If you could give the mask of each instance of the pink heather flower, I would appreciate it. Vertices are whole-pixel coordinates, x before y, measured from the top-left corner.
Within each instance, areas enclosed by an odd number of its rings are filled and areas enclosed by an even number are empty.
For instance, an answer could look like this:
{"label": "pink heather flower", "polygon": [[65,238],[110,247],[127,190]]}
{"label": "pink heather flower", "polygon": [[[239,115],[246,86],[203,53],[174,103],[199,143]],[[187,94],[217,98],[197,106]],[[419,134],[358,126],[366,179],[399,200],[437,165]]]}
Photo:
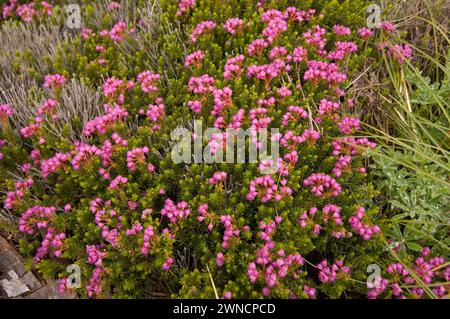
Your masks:
{"label": "pink heather flower", "polygon": [[38,109],[38,114],[41,115],[42,115],[48,111],[51,115],[58,106],[58,102],[56,100],[52,99],[49,99],[45,101],[44,102]]}
{"label": "pink heather flower", "polygon": [[167,258],[163,265],[163,270],[168,271],[172,265],[174,261],[172,258]]}
{"label": "pink heather flower", "polygon": [[82,28],[81,31],[81,37],[85,40],[86,40],[91,36],[93,35],[93,31],[91,29],[87,28]]}
{"label": "pink heather flower", "polygon": [[244,55],[238,55],[238,56],[228,59],[225,65],[224,70],[223,76],[226,80],[230,80],[232,78],[239,78],[242,72],[242,66],[244,58]]}
{"label": "pink heather flower", "polygon": [[22,200],[25,195],[25,191],[30,188],[34,183],[35,182],[31,179],[26,179],[28,180],[20,181],[16,182],[15,187],[16,191],[11,191],[6,194],[6,198],[4,202],[4,207],[7,209],[11,209]]}
{"label": "pink heather flower", "polygon": [[31,164],[29,163],[25,163],[22,165],[21,166],[20,170],[23,172],[28,172],[31,168]]}
{"label": "pink heather flower", "polygon": [[343,60],[346,56],[350,55],[358,50],[357,46],[354,42],[348,41],[345,42],[337,41],[335,45],[336,49],[328,54],[328,59],[341,60]]}
{"label": "pink heather flower", "polygon": [[143,211],[141,215],[141,220],[143,220],[149,217],[153,212],[153,210],[151,209],[147,209],[143,210]]}
{"label": "pink heather flower", "polygon": [[315,196],[320,197],[328,194],[333,197],[337,197],[342,190],[341,186],[334,179],[328,175],[321,173],[314,173],[304,180],[303,183],[304,186],[313,186],[311,191]]}
{"label": "pink heather flower", "polygon": [[239,109],[236,114],[233,115],[231,123],[228,126],[229,128],[238,129],[241,127],[242,123],[245,118],[245,110],[243,109]]}
{"label": "pink heather flower", "polygon": [[204,52],[202,50],[198,50],[188,55],[185,60],[185,67],[187,68],[191,66],[193,66],[198,67],[201,63],[205,56]]}
{"label": "pink heather flower", "polygon": [[367,28],[363,27],[358,30],[358,36],[364,39],[366,39],[372,37],[374,35],[373,31]]}
{"label": "pink heather flower", "polygon": [[0,120],[5,119],[13,114],[13,110],[12,109],[8,104],[0,104]]}
{"label": "pink heather flower", "polygon": [[291,91],[285,86],[283,86],[277,90],[277,94],[281,97],[284,98],[292,95],[292,91]]}
{"label": "pink heather flower", "polygon": [[314,130],[306,129],[305,129],[300,138],[300,142],[306,142],[309,144],[314,144],[321,136],[320,132]]}
{"label": "pink heather flower", "polygon": [[216,263],[218,267],[222,267],[224,263],[224,257],[222,253],[220,252],[219,252],[216,257]]}
{"label": "pink heather flower", "polygon": [[128,112],[123,108],[116,104],[113,108],[106,103],[104,106],[106,113],[103,115],[96,117],[92,120],[86,123],[83,129],[83,136],[90,136],[96,132],[100,134],[105,134],[107,130],[113,127],[118,121],[128,117]]}
{"label": "pink heather flower", "polygon": [[394,24],[390,22],[382,22],[381,24],[381,28],[389,33],[394,32],[396,28]]}
{"label": "pink heather flower", "polygon": [[288,108],[288,112],[283,115],[282,121],[282,125],[288,125],[289,122],[294,122],[298,121],[299,118],[308,118],[308,113],[302,108],[298,106],[290,105]]}
{"label": "pink heather flower", "polygon": [[188,105],[191,110],[196,113],[200,113],[202,108],[202,106],[201,102],[196,100],[197,101],[188,101]]}
{"label": "pink heather flower", "polygon": [[259,272],[257,270],[256,264],[253,262],[248,265],[248,269],[247,273],[249,278],[252,283],[256,282],[259,276]]}
{"label": "pink heather flower", "polygon": [[16,13],[24,22],[28,22],[32,21],[33,16],[37,15],[36,14],[36,12],[34,8],[33,7],[34,4],[32,3],[28,3],[30,4],[25,4],[21,5],[16,9]]}
{"label": "pink heather flower", "polygon": [[306,285],[304,285],[303,288],[303,290],[310,299],[311,299],[315,298],[316,294],[316,289],[308,286]]}
{"label": "pink heather flower", "polygon": [[190,208],[187,202],[183,201],[176,204],[170,199],[166,199],[164,204],[164,208],[161,211],[161,215],[167,217],[170,221],[172,223],[176,223],[177,221],[187,217],[191,212]]}
{"label": "pink heather flower", "polygon": [[154,231],[152,226],[148,226],[144,231],[143,242],[144,240],[144,242],[141,249],[141,254],[143,255],[147,255],[150,251],[150,241],[155,235]]}
{"label": "pink heather flower", "polygon": [[295,48],[294,49],[292,55],[293,61],[296,63],[303,61],[307,59],[307,50],[300,46]]}
{"label": "pink heather flower", "polygon": [[232,104],[232,94],[233,94],[232,90],[228,87],[224,87],[223,89],[215,89],[213,93],[214,102],[214,106],[212,112],[211,110],[211,115],[212,115],[216,116],[221,114],[224,109],[225,109]]}
{"label": "pink heather flower", "polygon": [[125,22],[123,21],[119,21],[113,26],[111,30],[108,34],[111,39],[116,42],[122,42],[126,33],[127,26]]}
{"label": "pink heather flower", "polygon": [[182,16],[182,14],[190,9],[192,9],[195,7],[196,1],[197,0],[179,0],[177,15],[178,16]]}
{"label": "pink heather flower", "polygon": [[238,18],[231,18],[226,21],[223,26],[227,31],[229,33],[233,35],[241,30],[243,26],[243,20],[242,20]]}
{"label": "pink heather flower", "polygon": [[97,52],[101,52],[100,53],[105,51],[106,50],[104,46],[102,45],[97,45],[96,48],[95,48]]}
{"label": "pink heather flower", "polygon": [[46,15],[51,16],[53,11],[53,6],[49,3],[45,1],[41,1],[42,11],[41,9],[42,14]]}
{"label": "pink heather flower", "polygon": [[93,298],[94,296],[98,296],[101,292],[102,291],[101,278],[101,274],[106,271],[101,267],[96,267],[92,274],[92,275],[86,288],[88,295],[89,298]]}
{"label": "pink heather flower", "polygon": [[147,111],[145,113],[148,118],[153,122],[156,122],[164,117],[164,114],[165,106],[160,99],[156,99],[156,103],[159,103],[155,105],[150,104],[148,107]]}
{"label": "pink heather flower", "polygon": [[376,143],[371,142],[366,138],[356,139],[349,137],[343,137],[332,142],[333,151],[332,154],[334,156],[338,156],[342,154],[353,155],[357,154],[357,146],[362,148],[368,148],[372,149],[376,147]]}
{"label": "pink heather flower", "polygon": [[290,150],[295,150],[298,144],[299,144],[305,141],[301,137],[301,136],[296,135],[290,130],[284,134],[280,140],[281,145],[284,147],[289,149]]}
{"label": "pink heather flower", "polygon": [[160,75],[159,74],[155,74],[149,71],[145,71],[137,75],[137,82],[141,84],[141,88],[143,92],[148,93],[156,92],[158,89],[156,85],[156,81],[157,83],[160,79]]}
{"label": "pink heather flower", "polygon": [[412,49],[408,44],[400,45],[402,44],[397,44],[389,48],[388,53],[390,55],[394,57],[398,62],[402,64],[406,60],[410,59],[412,56]]}
{"label": "pink heather flower", "polygon": [[280,201],[284,197],[289,195],[293,192],[289,187],[285,186],[286,182],[284,179],[280,181],[281,186],[282,186],[279,192],[277,184],[271,175],[265,175],[256,178],[250,182],[247,198],[249,201],[253,201],[256,197],[260,198],[261,202],[265,203],[273,199]]}
{"label": "pink heather flower", "polygon": [[44,178],[48,177],[51,173],[55,172],[60,168],[64,167],[66,163],[70,158],[70,154],[66,153],[62,153],[58,152],[52,157],[48,159],[40,161],[40,166],[42,175]]}
{"label": "pink heather flower", "polygon": [[247,74],[248,78],[255,77],[260,80],[264,80],[267,84],[273,79],[279,76],[284,72],[288,72],[291,67],[282,60],[278,59],[269,64],[259,65],[254,64],[247,67]]}
{"label": "pink heather flower", "polygon": [[337,35],[343,36],[350,35],[351,33],[351,29],[347,27],[340,25],[334,25],[333,28],[333,33]]}
{"label": "pink heather flower", "polygon": [[10,0],[9,3],[10,4],[3,4],[2,9],[2,15],[3,19],[7,19],[9,17],[13,17],[14,15],[14,10],[17,3],[17,0]]}
{"label": "pink heather flower", "polygon": [[102,259],[107,256],[106,252],[103,252],[98,249],[99,248],[94,245],[87,245],[86,247],[87,259],[88,263],[94,265],[98,267],[101,267],[102,265]]}
{"label": "pink heather flower", "polygon": [[343,225],[340,213],[341,209],[341,208],[335,205],[331,204],[327,204],[322,210],[323,214],[323,219],[326,223],[331,214],[331,217],[337,225]]}
{"label": "pink heather flower", "polygon": [[124,177],[123,177],[120,175],[118,175],[110,184],[108,187],[108,189],[112,190],[118,188],[119,185],[122,184],[126,184],[128,182],[128,178]]}
{"label": "pink heather flower", "polygon": [[44,81],[44,87],[47,88],[55,88],[60,87],[66,83],[66,80],[64,76],[59,74],[52,74],[54,75],[49,74],[45,76]]}
{"label": "pink heather flower", "polygon": [[62,295],[64,295],[68,287],[68,280],[67,278],[63,278],[58,281],[58,292]]}
{"label": "pink heather flower", "polygon": [[227,173],[223,171],[221,172],[217,172],[212,175],[214,176],[209,179],[209,184],[214,185],[220,182],[225,180],[227,177]]}
{"label": "pink heather flower", "polygon": [[339,177],[341,176],[343,171],[351,171],[350,163],[352,158],[351,156],[340,156],[336,162],[333,169],[333,174],[334,172],[335,176]]}
{"label": "pink heather flower", "polygon": [[272,62],[273,61],[276,59],[282,59],[287,55],[287,51],[285,47],[279,47],[277,46],[272,49],[269,54],[269,58]]}
{"label": "pink heather flower", "polygon": [[288,21],[297,22],[299,23],[306,20],[306,19],[307,14],[309,19],[309,15],[304,11],[299,11],[297,8],[293,7],[288,7],[283,13],[283,18]]}
{"label": "pink heather flower", "polygon": [[120,93],[124,86],[124,84],[122,80],[117,79],[113,77],[111,77],[106,80],[103,85],[102,88],[103,95],[108,98],[112,98],[113,97],[118,93]]}
{"label": "pink heather flower", "polygon": [[360,123],[359,119],[351,117],[344,117],[338,124],[338,126],[340,130],[343,134],[350,134],[360,129]]}
{"label": "pink heather flower", "polygon": [[256,39],[249,45],[248,49],[248,53],[250,56],[259,55],[264,49],[264,48],[268,47],[269,43],[264,39]]}
{"label": "pink heather flower", "polygon": [[38,117],[34,120],[37,120],[37,122],[29,125],[20,129],[20,132],[22,136],[26,138],[30,138],[32,136],[36,135],[39,130],[41,126],[42,120],[40,117]]}
{"label": "pink heather flower", "polygon": [[73,158],[71,162],[72,166],[74,170],[78,170],[84,165],[88,164],[94,157],[98,157],[101,156],[101,150],[95,146],[94,146],[79,142],[78,141],[75,145],[75,152],[76,154]]}
{"label": "pink heather flower", "polygon": [[206,74],[203,75],[199,77],[191,77],[188,84],[189,90],[191,92],[197,94],[202,94],[213,93],[215,89],[214,85],[215,83],[215,79],[210,76]]}
{"label": "pink heather flower", "polygon": [[309,60],[308,63],[308,68],[304,74],[304,80],[313,80],[314,82],[318,82],[321,80],[325,80],[332,85],[338,84],[345,81],[348,77],[343,73],[338,72],[338,66],[334,63],[328,63],[323,61]]}
{"label": "pink heather flower", "polygon": [[200,206],[199,204],[198,211],[199,213],[202,218],[199,217],[198,220],[199,222],[203,221],[208,214],[208,208],[209,208],[208,204],[201,204]]}
{"label": "pink heather flower", "polygon": [[41,242],[41,246],[37,249],[36,254],[33,260],[36,264],[49,253],[55,257],[61,257],[64,243],[64,240],[66,237],[65,233],[60,233],[56,234],[56,229],[49,227],[43,241]]}
{"label": "pink heather flower", "polygon": [[145,163],[146,159],[145,157],[148,152],[149,152],[149,148],[145,146],[146,147],[140,148],[135,148],[127,152],[127,156],[126,160],[127,162],[127,166],[130,170],[131,172],[136,171],[137,167],[136,163],[137,164],[141,163]]}
{"label": "pink heather flower", "polygon": [[109,3],[107,8],[111,11],[111,10],[115,10],[120,8],[120,4],[117,2],[113,1]]}
{"label": "pink heather flower", "polygon": [[232,293],[229,291],[228,291],[224,293],[223,298],[226,299],[232,299]]}
{"label": "pink heather flower", "polygon": [[274,9],[269,9],[271,10],[268,10],[261,15],[261,21],[267,23],[274,19],[283,19],[284,17],[282,12],[278,10]]}
{"label": "pink heather flower", "polygon": [[238,238],[240,235],[240,231],[233,225],[231,216],[229,215],[222,215],[221,217],[220,215],[220,220],[221,224],[225,227],[224,234],[222,240],[221,247],[224,249],[228,249],[229,245],[229,242],[232,237]]}
{"label": "pink heather flower", "polygon": [[319,115],[323,116],[326,115],[330,115],[339,110],[340,106],[341,105],[337,102],[330,101],[326,99],[321,99],[319,105]]}
{"label": "pink heather flower", "polygon": [[261,108],[265,107],[269,107],[274,106],[276,101],[274,97],[272,96],[267,99],[258,99],[257,103]]}
{"label": "pink heather flower", "polygon": [[303,35],[303,37],[308,44],[312,45],[317,46],[320,50],[324,48],[327,41],[326,37],[325,39],[326,30],[318,25],[317,25],[312,29],[308,29]]}
{"label": "pink heather flower", "polygon": [[133,224],[131,228],[126,230],[126,231],[125,235],[127,236],[136,235],[142,231],[143,229],[142,225],[138,222],[138,223]]}
{"label": "pink heather flower", "polygon": [[191,33],[190,36],[190,38],[193,43],[197,42],[200,37],[204,35],[208,32],[212,30],[216,27],[216,23],[210,20],[206,20],[206,21],[201,22],[198,24],[197,25]]}
{"label": "pink heather flower", "polygon": [[21,217],[19,221],[19,230],[24,233],[30,234],[30,235],[34,234],[34,228],[43,229],[47,228],[49,223],[53,218],[56,212],[56,207],[34,206],[25,211],[25,212]]}
{"label": "pink heather flower", "polygon": [[277,17],[270,20],[265,28],[262,33],[265,37],[267,37],[268,42],[271,43],[283,32],[287,30],[287,23],[283,18],[279,18]]}
{"label": "pink heather flower", "polygon": [[268,111],[266,108],[262,108],[251,109],[249,113],[249,114],[251,121],[251,125],[254,130],[254,131],[258,131],[259,129],[263,129],[268,127],[272,120],[271,117],[266,116]]}
{"label": "pink heather flower", "polygon": [[331,284],[335,280],[337,276],[337,272],[339,271],[345,274],[349,274],[349,269],[346,265],[345,267],[342,260],[337,261],[330,267],[327,262],[328,261],[324,260],[318,264],[317,267],[319,270],[319,280],[323,283],[331,282]]}
{"label": "pink heather flower", "polygon": [[380,229],[378,225],[371,226],[367,223],[362,222],[362,220],[365,216],[365,211],[363,207],[359,207],[356,211],[354,216],[351,216],[348,222],[354,231],[358,233],[359,235],[363,237],[364,240],[368,240],[375,234],[379,233]]}

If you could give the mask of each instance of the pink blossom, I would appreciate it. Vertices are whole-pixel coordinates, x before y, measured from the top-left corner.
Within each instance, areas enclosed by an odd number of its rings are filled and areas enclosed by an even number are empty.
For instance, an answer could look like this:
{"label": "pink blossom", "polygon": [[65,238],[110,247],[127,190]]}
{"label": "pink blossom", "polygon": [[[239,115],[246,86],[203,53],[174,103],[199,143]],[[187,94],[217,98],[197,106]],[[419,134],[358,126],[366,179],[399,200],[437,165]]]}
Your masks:
{"label": "pink blossom", "polygon": [[232,78],[239,78],[242,72],[242,66],[244,58],[244,55],[238,55],[227,60],[226,64],[225,64],[223,76],[226,80],[230,80]]}
{"label": "pink blossom", "polygon": [[333,28],[333,33],[337,35],[342,36],[350,35],[351,33],[351,29],[347,27],[340,25],[334,25]]}
{"label": "pink blossom", "polygon": [[216,27],[216,23],[210,20],[206,20],[206,21],[201,22],[198,24],[197,25],[191,33],[190,36],[190,38],[193,43],[197,42],[200,37],[204,35],[208,32],[212,30]]}
{"label": "pink blossom", "polygon": [[360,129],[360,123],[359,119],[352,117],[344,117],[338,124],[340,131],[344,134],[350,134]]}
{"label": "pink blossom", "polygon": [[311,191],[315,196],[320,197],[328,194],[333,197],[337,197],[342,190],[340,185],[333,178],[328,175],[321,173],[314,173],[304,180],[303,183],[304,186],[313,186]]}
{"label": "pink blossom", "polygon": [[243,20],[238,18],[231,18],[226,21],[223,26],[227,31],[229,33],[233,35],[241,30],[243,26]]}
{"label": "pink blossom", "polygon": [[192,9],[195,7],[196,1],[197,0],[179,0],[177,15],[178,16],[182,16],[182,14],[190,9]]}
{"label": "pink blossom", "polygon": [[185,59],[185,67],[187,68],[191,66],[193,66],[198,67],[201,63],[205,56],[204,52],[202,50],[198,50],[188,55]]}
{"label": "pink blossom", "polygon": [[64,76],[60,74],[49,74],[45,76],[44,81],[44,87],[47,88],[53,88],[60,87],[66,83],[66,80]]}

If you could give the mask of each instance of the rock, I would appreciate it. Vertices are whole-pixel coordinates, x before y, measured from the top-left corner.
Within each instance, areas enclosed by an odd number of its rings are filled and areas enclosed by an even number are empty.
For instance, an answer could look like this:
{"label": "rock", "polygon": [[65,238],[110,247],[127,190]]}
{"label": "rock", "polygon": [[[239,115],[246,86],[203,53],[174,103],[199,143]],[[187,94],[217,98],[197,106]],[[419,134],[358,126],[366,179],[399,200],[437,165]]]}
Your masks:
{"label": "rock", "polygon": [[60,299],[64,298],[64,297],[60,295],[57,289],[54,285],[47,285],[26,296],[26,299]]}
{"label": "rock", "polygon": [[29,289],[33,291],[34,290],[41,288],[42,286],[40,282],[33,273],[28,271],[21,279],[26,286],[30,288]]}
{"label": "rock", "polygon": [[11,270],[7,273],[11,280],[5,279],[0,280],[0,284],[6,293],[9,298],[13,298],[21,295],[31,290],[23,283],[23,282],[13,270]]}
{"label": "rock", "polygon": [[0,298],[29,299],[51,299],[74,298],[77,296],[73,293],[69,293],[66,295],[61,295],[58,290],[58,283],[55,281],[41,281],[32,271],[26,271],[21,258],[13,246],[9,244],[7,240],[0,236]]}
{"label": "rock", "polygon": [[0,273],[7,273],[11,270],[14,270],[20,278],[24,275],[26,271],[23,264],[18,255],[14,251],[8,250],[3,250],[5,251],[0,251]]}

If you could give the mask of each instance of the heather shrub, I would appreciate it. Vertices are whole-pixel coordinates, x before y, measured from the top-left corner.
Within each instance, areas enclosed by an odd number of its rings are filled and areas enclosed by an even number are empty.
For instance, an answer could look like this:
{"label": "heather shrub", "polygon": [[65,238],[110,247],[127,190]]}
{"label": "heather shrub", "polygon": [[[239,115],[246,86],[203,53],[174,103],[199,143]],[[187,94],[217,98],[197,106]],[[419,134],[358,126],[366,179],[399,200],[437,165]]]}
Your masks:
{"label": "heather shrub", "polygon": [[[375,50],[373,31],[363,28],[365,1],[261,1],[207,1],[161,1],[161,22],[157,30],[149,31],[144,24],[109,20],[113,15],[106,14],[103,23],[84,28],[72,44],[84,49],[61,53],[68,58],[55,61],[52,72],[37,79],[42,88],[35,114],[20,128],[13,124],[14,106],[1,104],[1,173],[9,190],[5,197],[4,208],[19,216],[20,250],[44,277],[59,278],[61,290],[70,289],[67,266],[74,263],[81,268],[82,289],[75,290],[80,296],[125,298],[158,296],[190,298],[277,298],[440,297],[446,295],[449,270],[444,259],[428,248],[416,253],[400,252],[385,236],[394,226],[383,219],[374,198],[377,194],[367,164],[371,159],[367,152],[377,145],[361,134],[361,123],[355,113],[356,105],[348,88],[366,60]],[[258,142],[254,137],[265,128],[280,128],[267,142],[271,146],[279,143],[280,156],[251,163],[175,163],[172,152],[179,141],[173,139],[174,129],[192,129],[194,119],[202,120],[203,128],[213,127],[221,131],[211,137],[184,135],[215,155],[223,151],[230,136],[225,133],[225,128],[250,130],[244,142],[248,148]],[[86,85],[98,89],[102,95],[97,114],[83,121],[76,112],[64,111],[68,104],[66,89],[72,76]],[[378,264],[383,271],[376,286],[367,287],[368,266]],[[409,51],[403,47],[386,47],[391,56],[402,62],[409,57]],[[135,41],[153,41],[162,55],[157,59]],[[276,165],[275,173],[264,174],[264,168]],[[14,179],[6,175],[20,164]],[[387,28],[377,31],[388,37]],[[94,8],[88,5],[87,10],[95,16]],[[420,287],[432,283],[434,288]]]}

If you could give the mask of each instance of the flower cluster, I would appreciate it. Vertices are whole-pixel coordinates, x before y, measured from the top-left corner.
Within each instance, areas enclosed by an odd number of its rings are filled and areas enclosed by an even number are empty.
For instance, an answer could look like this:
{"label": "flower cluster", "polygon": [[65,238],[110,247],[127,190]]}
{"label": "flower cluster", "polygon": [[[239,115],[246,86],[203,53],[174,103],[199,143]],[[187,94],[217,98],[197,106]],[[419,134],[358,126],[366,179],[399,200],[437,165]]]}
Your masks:
{"label": "flower cluster", "polygon": [[204,21],[198,24],[197,25],[191,33],[190,36],[190,38],[193,43],[197,42],[200,37],[204,35],[209,31],[213,30],[216,26],[216,23],[212,21],[208,20],[209,21]]}
{"label": "flower cluster", "polygon": [[[22,250],[45,272],[59,278],[66,276],[65,267],[50,267],[43,261],[49,259],[56,264],[74,262],[86,265],[93,274],[84,282],[85,292],[76,291],[86,297],[103,297],[103,289],[116,296],[147,297],[149,283],[153,282],[181,297],[212,297],[209,278],[214,277],[217,294],[226,298],[299,298],[363,296],[365,291],[354,288],[347,276],[360,280],[367,267],[368,255],[383,256],[385,245],[376,234],[389,228],[377,219],[371,173],[363,167],[365,150],[376,146],[370,139],[350,137],[363,126],[354,114],[359,110],[355,93],[346,89],[370,51],[373,31],[358,26],[356,22],[344,27],[334,14],[324,19],[323,8],[304,10],[272,1],[255,3],[210,1],[163,0],[161,22],[151,33],[143,21],[117,20],[126,8],[115,2],[106,4],[110,25],[106,30],[94,25],[74,36],[83,44],[64,58],[59,55],[44,78],[43,103],[37,108],[37,116],[23,120],[10,105],[0,104],[0,124],[1,170],[15,166],[21,181],[6,179],[5,208],[20,215],[19,228],[23,233]],[[215,131],[211,135],[194,132],[187,137],[218,157],[230,142],[240,141],[235,134],[240,128],[246,132],[244,143],[266,155],[235,164],[219,163],[174,164],[172,134],[179,127],[189,127],[194,117]],[[100,92],[100,105],[92,105],[97,115],[70,118],[68,123],[54,122],[66,111],[65,92],[59,89],[68,82],[88,84]],[[404,285],[416,285],[404,269],[394,265],[387,270],[386,281],[368,296],[377,296],[392,289],[397,297],[407,295]],[[412,268],[427,282],[450,277],[441,260],[425,257]],[[135,44],[148,37],[163,54],[148,56],[146,48]],[[408,49],[403,46],[387,53],[394,57],[409,56]],[[27,6],[20,10],[22,19],[37,15]],[[449,287],[439,283],[435,293],[441,297]],[[279,147],[271,158],[265,147]],[[68,280],[60,280],[60,290],[68,289]],[[163,35],[168,25],[171,33],[154,39],[154,34]],[[266,129],[275,133],[260,140]],[[136,278],[146,278],[132,289]],[[134,56],[125,55],[131,48],[137,52]],[[61,126],[65,126],[61,135],[54,132]],[[218,7],[210,15],[212,2]],[[84,61],[73,68],[72,61]],[[383,34],[392,28],[386,24]],[[65,124],[73,128],[68,133]]]}
{"label": "flower cluster", "polygon": [[328,282],[333,283],[336,278],[338,274],[339,273],[344,274],[342,275],[349,274],[349,267],[345,266],[342,260],[340,260],[336,261],[333,265],[329,266],[327,260],[324,260],[321,262],[316,266],[319,271],[319,279],[322,283],[326,283]]}
{"label": "flower cluster", "polygon": [[379,233],[380,229],[378,225],[370,226],[369,224],[361,222],[362,220],[365,216],[365,211],[363,207],[359,207],[356,211],[354,216],[351,216],[348,222],[351,226],[355,232],[356,232],[366,240],[368,240],[375,234]]}
{"label": "flower cluster", "polygon": [[304,186],[313,186],[311,191],[315,196],[319,197],[328,195],[334,197],[338,196],[342,189],[341,185],[334,179],[328,175],[321,173],[314,173],[304,180],[303,183]]}
{"label": "flower cluster", "polygon": [[49,74],[45,76],[44,81],[44,87],[47,88],[55,88],[63,86],[66,83],[66,79],[63,75],[59,74]]}

